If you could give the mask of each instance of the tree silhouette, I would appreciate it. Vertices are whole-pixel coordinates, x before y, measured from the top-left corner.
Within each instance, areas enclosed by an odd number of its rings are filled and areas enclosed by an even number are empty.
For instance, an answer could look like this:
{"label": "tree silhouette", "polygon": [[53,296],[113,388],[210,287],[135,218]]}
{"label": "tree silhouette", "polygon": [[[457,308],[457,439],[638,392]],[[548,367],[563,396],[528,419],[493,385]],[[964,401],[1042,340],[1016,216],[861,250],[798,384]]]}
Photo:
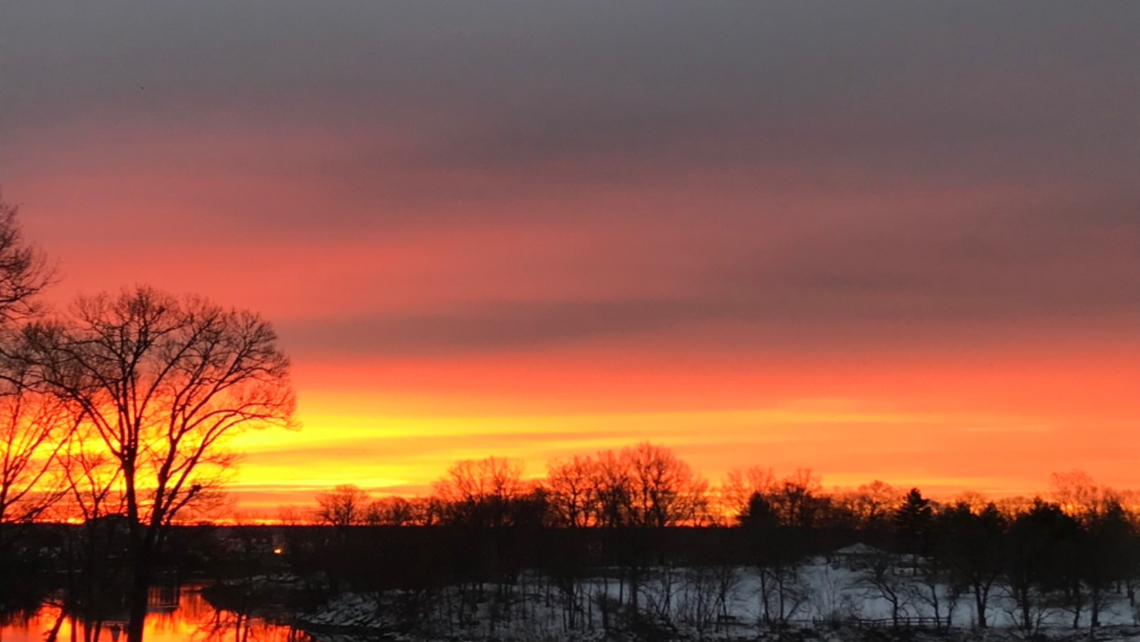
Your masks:
{"label": "tree silhouette", "polygon": [[4,201],[0,193],[0,326],[10,327],[13,321],[26,319],[38,310],[36,296],[54,279],[54,272],[41,251],[24,241],[18,218],[18,208]]}
{"label": "tree silhouette", "polygon": [[1015,608],[1012,614],[1017,626],[1030,633],[1035,633],[1047,616],[1052,597],[1065,588],[1070,545],[1079,534],[1080,526],[1076,520],[1063,512],[1059,506],[1037,499],[1030,510],[1017,515],[1007,534],[1004,555],[1004,579],[1013,599]]}
{"label": "tree silhouette", "polygon": [[369,525],[401,526],[424,525],[426,517],[422,502],[411,501],[403,497],[393,496],[378,499],[370,503],[365,510],[364,522]]}
{"label": "tree silhouette", "polygon": [[727,473],[721,487],[721,496],[722,508],[732,516],[738,518],[748,510],[750,501],[756,493],[769,494],[777,485],[774,469],[757,466],[753,466],[746,469],[733,469]]}
{"label": "tree silhouette", "polygon": [[874,528],[879,527],[895,513],[903,498],[899,490],[887,483],[879,480],[874,480],[873,482],[859,486],[851,500],[852,507],[861,522],[865,527]]}
{"label": "tree silhouette", "polygon": [[810,469],[798,469],[778,483],[766,497],[784,525],[801,528],[809,528],[813,525],[823,503],[821,480],[818,475],[814,475]]}
{"label": "tree silhouette", "polygon": [[28,548],[16,546],[28,534],[27,523],[44,515],[62,495],[61,477],[56,466],[55,454],[68,437],[73,417],[52,398],[27,389],[27,365],[10,357],[19,344],[18,325],[38,313],[37,296],[52,280],[53,274],[42,252],[24,241],[16,207],[0,199],[0,619],[17,605],[34,607],[39,594],[30,575],[34,560],[25,559]]}
{"label": "tree silhouette", "polygon": [[236,459],[223,448],[227,439],[245,429],[272,426],[293,427],[295,402],[288,375],[289,361],[277,347],[277,336],[269,324],[253,313],[225,309],[198,298],[179,299],[145,287],[120,293],[79,299],[68,315],[53,321],[32,323],[23,331],[24,346],[20,353],[38,377],[34,385],[68,403],[90,427],[121,469],[130,536],[130,554],[133,576],[128,641],[141,642],[148,590],[154,563],[173,522],[184,512],[214,497]]}
{"label": "tree silhouette", "polygon": [[967,503],[959,503],[945,510],[938,518],[938,529],[941,535],[938,541],[936,554],[948,566],[951,582],[969,589],[974,598],[976,619],[979,628],[988,628],[987,610],[993,588],[1001,576],[1004,562],[1003,551],[1003,535],[1008,523],[991,501],[981,512],[974,512]]}
{"label": "tree silhouette", "polygon": [[[66,487],[60,474],[56,455],[68,440],[75,423],[75,415],[55,397],[26,388],[26,373],[9,366],[5,379],[0,382],[0,528],[7,523],[32,521],[41,515],[63,496]],[[0,550],[7,545],[4,531],[0,531]]]}
{"label": "tree silhouette", "polygon": [[632,479],[627,460],[612,451],[598,452],[594,471],[593,492],[594,500],[594,524],[611,529],[629,525],[632,521]]}
{"label": "tree silhouette", "polygon": [[66,611],[79,614],[85,623],[83,632],[85,642],[97,640],[103,623],[127,593],[128,570],[121,555],[128,532],[123,516],[125,499],[121,486],[121,469],[113,456],[107,452],[92,424],[80,422],[55,458],[65,480],[66,494],[58,504],[58,515],[61,520],[79,518],[83,520],[82,526],[67,530],[62,551],[67,566],[68,590],[65,596]]}
{"label": "tree silhouette", "polygon": [[934,514],[933,507],[929,499],[923,497],[919,489],[913,488],[908,492],[902,503],[894,513],[893,518],[897,536],[901,550],[909,555],[912,561],[917,561],[917,556],[929,554],[933,536]]}
{"label": "tree silhouette", "polygon": [[1078,557],[1078,572],[1089,592],[1090,629],[1100,626],[1100,618],[1114,584],[1127,580],[1134,571],[1133,541],[1136,534],[1129,517],[1119,502],[1112,501],[1102,506],[1095,514],[1086,515],[1086,535]]}
{"label": "tree silhouette", "polygon": [[53,398],[29,389],[29,367],[25,361],[13,356],[20,344],[16,322],[25,320],[37,310],[36,297],[51,282],[52,274],[41,251],[24,241],[16,207],[4,201],[0,194],[0,552],[9,544],[5,524],[32,520],[44,512],[61,494],[59,486],[46,484],[52,472],[55,453],[67,438],[67,432],[73,422],[65,407]]}
{"label": "tree silhouette", "polygon": [[521,478],[523,470],[521,462],[503,458],[489,457],[482,460],[460,460],[449,467],[444,477],[435,483],[435,491],[446,507],[449,523],[473,526],[501,527],[511,523],[513,509],[526,491],[526,486]]}
{"label": "tree silhouette", "polygon": [[631,520],[634,525],[655,528],[662,528],[691,522],[701,514],[705,506],[707,482],[696,475],[688,464],[681,460],[669,449],[646,442],[642,442],[630,448],[623,449],[621,456],[628,467],[629,473]]}
{"label": "tree silhouette", "polygon": [[595,482],[597,463],[590,457],[575,456],[571,459],[564,461],[551,461],[547,466],[548,473],[545,485],[554,521],[557,525],[573,528],[589,526],[592,522],[596,493]]}
{"label": "tree silhouette", "polygon": [[336,486],[332,491],[318,494],[316,498],[318,506],[316,516],[318,523],[339,527],[353,526],[365,523],[367,514],[369,497],[367,493],[353,484]]}
{"label": "tree silhouette", "polygon": [[807,595],[800,571],[808,550],[803,529],[783,524],[782,519],[776,508],[763,492],[754,492],[739,520],[748,542],[751,560],[757,571],[759,578],[760,617],[767,626],[784,627],[806,602]]}

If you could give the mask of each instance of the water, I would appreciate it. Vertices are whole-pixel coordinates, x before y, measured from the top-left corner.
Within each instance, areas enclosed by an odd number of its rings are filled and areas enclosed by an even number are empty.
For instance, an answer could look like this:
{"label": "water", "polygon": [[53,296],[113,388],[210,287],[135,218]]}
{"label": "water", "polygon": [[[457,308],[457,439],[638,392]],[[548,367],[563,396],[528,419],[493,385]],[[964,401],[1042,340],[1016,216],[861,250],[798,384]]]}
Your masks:
{"label": "water", "polygon": [[[289,626],[275,624],[256,617],[252,618],[227,611],[214,609],[195,586],[151,588],[150,609],[145,624],[145,642],[318,642],[305,633]],[[0,642],[44,642],[51,630],[57,623],[60,611],[56,606],[44,605],[26,622],[0,626]],[[56,642],[84,642],[84,624],[65,619],[60,625]],[[99,632],[96,642],[126,642],[125,629],[117,634],[113,625],[125,628],[125,621],[106,621]]]}

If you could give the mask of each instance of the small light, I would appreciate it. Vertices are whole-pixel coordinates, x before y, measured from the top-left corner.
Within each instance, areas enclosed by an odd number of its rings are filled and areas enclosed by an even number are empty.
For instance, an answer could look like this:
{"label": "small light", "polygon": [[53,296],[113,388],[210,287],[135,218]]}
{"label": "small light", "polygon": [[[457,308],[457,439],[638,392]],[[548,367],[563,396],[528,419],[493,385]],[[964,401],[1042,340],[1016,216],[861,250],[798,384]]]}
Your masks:
{"label": "small light", "polygon": [[283,549],[279,547],[272,550],[275,555],[279,555],[283,553]]}

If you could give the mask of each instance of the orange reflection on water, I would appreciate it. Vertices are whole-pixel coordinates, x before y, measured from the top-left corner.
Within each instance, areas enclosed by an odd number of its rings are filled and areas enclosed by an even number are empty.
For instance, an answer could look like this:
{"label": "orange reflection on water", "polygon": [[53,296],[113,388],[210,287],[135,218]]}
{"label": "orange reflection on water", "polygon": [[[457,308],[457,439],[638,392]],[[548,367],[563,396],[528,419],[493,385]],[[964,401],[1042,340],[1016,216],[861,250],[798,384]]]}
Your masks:
{"label": "orange reflection on water", "polygon": [[[251,617],[228,611],[215,609],[201,594],[198,586],[153,587],[149,597],[149,610],[144,627],[146,642],[316,642],[304,632],[285,625],[275,624],[258,617]],[[66,618],[60,623],[60,606],[45,605],[25,621],[0,626],[0,642],[45,642],[53,628],[58,624],[57,642],[86,642],[84,623]],[[91,642],[126,642],[125,619],[125,613],[120,621],[110,620],[103,622],[98,631],[91,630]]]}

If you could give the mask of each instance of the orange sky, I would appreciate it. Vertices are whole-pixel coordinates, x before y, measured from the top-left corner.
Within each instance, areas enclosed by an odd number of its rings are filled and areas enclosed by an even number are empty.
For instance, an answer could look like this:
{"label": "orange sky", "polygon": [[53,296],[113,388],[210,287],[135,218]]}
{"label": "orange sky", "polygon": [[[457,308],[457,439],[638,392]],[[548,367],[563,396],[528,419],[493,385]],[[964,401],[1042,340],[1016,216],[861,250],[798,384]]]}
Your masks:
{"label": "orange sky", "polygon": [[538,476],[548,458],[651,440],[671,447],[714,482],[732,466],[813,467],[830,487],[879,479],[943,494],[969,488],[1005,494],[1042,490],[1051,472],[1079,468],[1116,487],[1140,487],[1140,125],[1135,118],[1140,81],[1137,5],[1042,9],[1031,16],[988,5],[855,10],[840,2],[830,16],[798,7],[733,7],[699,12],[685,2],[636,7],[534,3],[514,11],[441,10],[429,4],[345,6],[340,14],[297,5],[266,11],[220,3],[134,7],[114,5],[61,12],[32,5],[8,9],[0,25],[0,186],[19,205],[28,236],[58,261],[62,278],[51,300],[142,282],[260,311],[274,321],[294,362],[303,431],[246,434],[234,444],[248,454],[235,488],[243,509],[269,511],[339,482],[399,493],[420,493],[455,458],[513,455]]}

